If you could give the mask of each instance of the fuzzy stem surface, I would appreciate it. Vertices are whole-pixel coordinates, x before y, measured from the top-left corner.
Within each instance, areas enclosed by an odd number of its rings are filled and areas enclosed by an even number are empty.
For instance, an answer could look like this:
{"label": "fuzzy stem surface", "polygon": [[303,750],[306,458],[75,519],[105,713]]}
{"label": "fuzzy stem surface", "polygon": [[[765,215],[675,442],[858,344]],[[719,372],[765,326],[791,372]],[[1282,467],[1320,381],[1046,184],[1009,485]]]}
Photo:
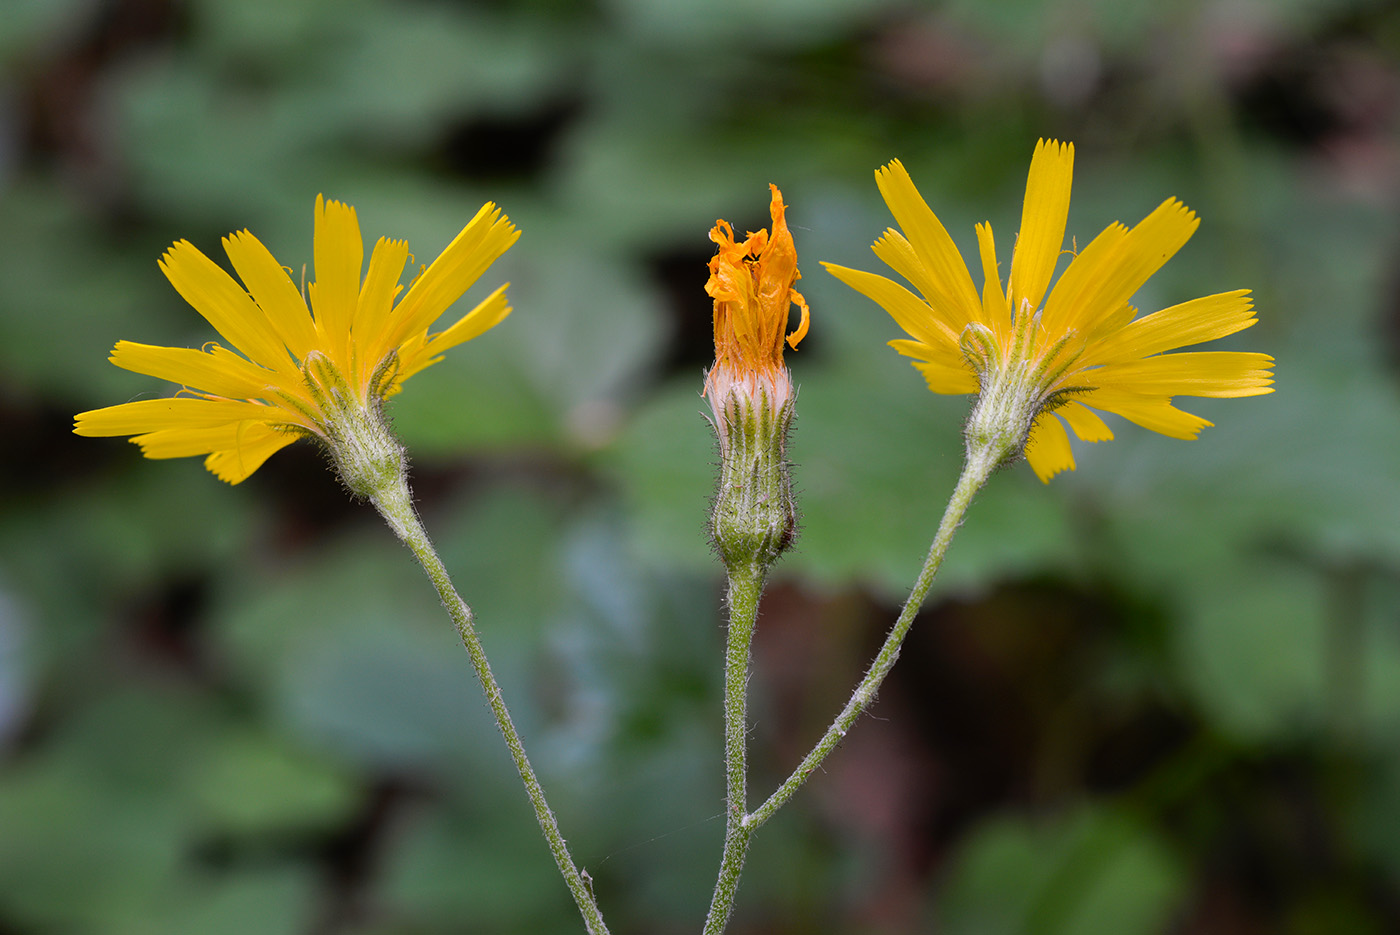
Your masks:
{"label": "fuzzy stem surface", "polygon": [[843,738],[856,719],[868,708],[885,678],[898,659],[903,641],[932,585],[951,541],[975,495],[1002,459],[1001,452],[984,449],[970,452],[920,572],[898,617],[881,648],[844,707],[818,742],[784,783],[750,816],[751,825],[760,826],[785,804]]}
{"label": "fuzzy stem surface", "polygon": [[[756,830],[784,805],[843,739],[850,728],[873,701],[880,686],[898,659],[902,643],[933,583],[948,548],[972,500],[999,464],[1005,460],[1004,446],[997,442],[986,444],[969,440],[966,460],[923,565],[911,591],[885,641],[843,709],[789,777],[754,812],[734,816],[732,799],[719,878],[703,931],[704,935],[719,935],[724,931],[733,908],[734,895],[751,837]],[[731,680],[726,672],[726,715]],[[731,644],[732,648],[734,607],[731,603]]]}
{"label": "fuzzy stem surface", "polygon": [[456,591],[414,508],[406,481],[400,476],[396,484],[388,484],[371,495],[372,502],[394,531],[414,555],[432,582],[458,631],[534,809],[537,820],[558,867],[577,905],[590,935],[609,935],[589,884],[575,865],[516,729],[475,628],[473,612]]}
{"label": "fuzzy stem surface", "polygon": [[727,597],[729,613],[725,674],[725,751],[727,796],[725,841],[721,865],[704,931],[708,935],[721,933],[731,913],[750,838],[753,831],[747,811],[746,701],[751,655],[751,645],[764,578],[763,569],[757,564],[730,568]]}

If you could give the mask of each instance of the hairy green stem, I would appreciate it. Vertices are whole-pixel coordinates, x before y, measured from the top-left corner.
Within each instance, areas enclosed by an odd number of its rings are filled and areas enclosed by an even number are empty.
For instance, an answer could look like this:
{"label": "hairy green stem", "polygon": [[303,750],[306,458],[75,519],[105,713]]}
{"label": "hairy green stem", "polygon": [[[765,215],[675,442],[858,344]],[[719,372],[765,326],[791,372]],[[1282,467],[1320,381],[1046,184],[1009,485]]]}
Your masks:
{"label": "hairy green stem", "polygon": [[372,495],[371,500],[401,540],[405,543],[424,569],[456,626],[532,804],[540,827],[558,867],[574,898],[590,935],[607,935],[608,931],[589,884],[576,867],[514,725],[475,628],[473,612],[456,591],[413,506],[407,485],[400,475],[397,483],[386,485]]}
{"label": "hairy green stem", "polygon": [[704,932],[708,935],[721,932],[731,912],[752,829],[747,811],[747,762],[746,751],[747,729],[746,700],[751,654],[751,645],[764,576],[762,568],[757,563],[730,569],[727,596],[729,618],[726,653],[724,710],[725,714],[725,751],[727,798],[724,854]]}
{"label": "hairy green stem", "polygon": [[970,453],[947,507],[922,568],[900,613],[880,650],[845,706],[823,736],[784,783],[749,817],[755,827],[767,821],[777,809],[784,805],[843,738],[851,726],[872,702],[881,684],[898,659],[902,643],[940,568],[948,547],[977,491],[982,487],[1001,459],[988,452],[983,454]]}
{"label": "hairy green stem", "polygon": [[[704,935],[721,935],[727,924],[750,839],[755,831],[788,801],[844,737],[857,718],[870,706],[881,684],[897,660],[904,639],[937,574],[952,539],[974,497],[997,466],[1005,459],[1005,453],[992,445],[970,445],[967,460],[913,588],[879,652],[840,713],[795,770],[761,806],[751,813],[735,815],[732,797],[719,878],[704,929]],[[726,682],[727,739],[734,731],[729,696],[734,676],[727,671]],[[734,607],[731,599],[731,656],[733,652]],[[743,701],[739,701],[737,710],[743,711]],[[739,788],[743,790],[743,777],[739,778]],[[735,784],[730,778],[731,797]],[[742,723],[738,730],[742,743]],[[735,769],[731,758],[728,768]]]}

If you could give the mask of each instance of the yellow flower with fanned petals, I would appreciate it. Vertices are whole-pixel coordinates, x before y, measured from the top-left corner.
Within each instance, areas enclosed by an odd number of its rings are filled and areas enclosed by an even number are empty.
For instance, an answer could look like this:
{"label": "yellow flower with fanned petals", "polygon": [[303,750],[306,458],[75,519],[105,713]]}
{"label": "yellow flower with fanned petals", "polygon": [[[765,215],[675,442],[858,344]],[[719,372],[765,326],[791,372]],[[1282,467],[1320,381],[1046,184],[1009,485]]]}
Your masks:
{"label": "yellow flower with fanned petals", "polygon": [[922,298],[884,276],[824,263],[835,276],[883,306],[910,337],[889,343],[922,371],[932,392],[980,394],[967,432],[970,447],[978,432],[1001,431],[1014,422],[1008,458],[1022,451],[1042,481],[1075,466],[1065,424],[1083,441],[1108,440],[1113,434],[1094,409],[1115,413],[1141,426],[1172,437],[1192,439],[1210,422],[1174,407],[1175,396],[1240,397],[1270,393],[1272,358],[1262,353],[1201,351],[1162,353],[1235,333],[1256,323],[1248,289],[1205,296],[1141,317],[1129,302],[1136,291],[1187,242],[1198,226],[1197,216],[1176,199],[1168,199],[1133,228],[1115,222],[1074,256],[1052,289],[1048,288],[1064,243],[1072,177],[1073,145],[1041,140],[1030,167],[1021,225],[1004,290],[989,223],[976,225],[984,283],[980,296],[957,248],[898,160],[875,172],[880,191],[903,232],[890,229],[872,245],[876,255],[920,291]]}
{"label": "yellow flower with fanned petals", "polygon": [[718,219],[709,236],[718,249],[709,264],[710,276],[704,289],[714,301],[713,315],[715,363],[706,377],[706,392],[713,405],[720,405],[730,389],[742,386],[751,396],[765,388],[775,409],[780,407],[791,394],[791,382],[783,363],[784,336],[792,304],[801,308],[799,325],[785,340],[794,350],[808,331],[810,315],[806,300],[792,287],[800,277],[794,241],[785,221],[785,208],[780,190],[770,183],[772,235],[766,229],[749,233],[743,242],[736,241],[730,223]]}
{"label": "yellow flower with fanned petals", "polygon": [[131,402],[77,414],[74,432],[87,436],[131,436],[146,457],[157,459],[206,455],[205,467],[229,484],[245,480],[272,454],[304,435],[326,440],[339,461],[348,412],[377,415],[380,403],[412,375],[441,359],[441,353],[494,327],[510,313],[503,285],[447,329],[429,335],[428,329],[520,235],[493,204],[487,203],[437,258],[419,274],[396,304],[409,251],[405,240],[379,239],[362,279],[364,244],[353,207],[316,197],[314,241],[315,281],[307,287],[313,315],[284,266],[247,230],[228,235],[222,244],[243,286],[186,240],[174,243],[159,265],[174,287],[229,344],[210,343],[202,349],[160,347],[119,340],[109,360],[117,366],[184,386],[174,397]]}

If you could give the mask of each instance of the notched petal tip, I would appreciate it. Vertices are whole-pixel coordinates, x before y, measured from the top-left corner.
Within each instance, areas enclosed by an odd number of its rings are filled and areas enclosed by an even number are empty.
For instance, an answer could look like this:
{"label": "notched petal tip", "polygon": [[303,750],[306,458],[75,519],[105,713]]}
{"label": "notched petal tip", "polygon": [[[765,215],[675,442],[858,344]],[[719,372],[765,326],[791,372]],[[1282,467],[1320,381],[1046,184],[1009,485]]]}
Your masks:
{"label": "notched petal tip", "polygon": [[186,239],[180,239],[173,242],[161,255],[157,261],[158,266],[167,278],[171,278],[174,264],[180,261],[182,257],[190,252],[203,258],[203,253],[193,243]]}
{"label": "notched petal tip", "polygon": [[887,249],[909,243],[896,228],[886,228],[872,243],[870,249],[879,256],[882,249]]}
{"label": "notched petal tip", "polygon": [[337,199],[326,199],[323,194],[318,193],[316,207],[318,212],[327,213],[334,211],[345,210],[353,214],[355,211],[354,207]]}
{"label": "notched petal tip", "polygon": [[1033,157],[1043,155],[1055,158],[1062,158],[1067,157],[1072,159],[1074,154],[1074,142],[1063,141],[1053,138],[1046,138],[1042,137],[1038,141]]}
{"label": "notched petal tip", "polygon": [[878,185],[882,184],[888,179],[892,177],[898,177],[909,178],[909,174],[903,165],[901,159],[893,158],[883,166],[876,169],[874,174]]}

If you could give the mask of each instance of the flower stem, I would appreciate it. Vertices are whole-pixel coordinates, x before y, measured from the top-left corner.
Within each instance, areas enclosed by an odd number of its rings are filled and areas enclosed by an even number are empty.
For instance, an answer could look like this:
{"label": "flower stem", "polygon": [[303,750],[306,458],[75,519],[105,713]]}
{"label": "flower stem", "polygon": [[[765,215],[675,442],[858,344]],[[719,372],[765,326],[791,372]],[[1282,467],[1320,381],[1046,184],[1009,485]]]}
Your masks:
{"label": "flower stem", "polygon": [[725,750],[727,795],[726,830],[723,858],[704,932],[708,935],[721,932],[731,912],[750,837],[753,831],[747,811],[746,775],[746,741],[747,737],[746,692],[750,666],[751,645],[764,576],[763,569],[756,563],[745,566],[730,566],[728,582],[729,620],[726,653],[724,710],[725,714]]}
{"label": "flower stem", "polygon": [[[968,456],[918,577],[886,640],[846,704],[824,734],[784,783],[753,813],[734,815],[733,758],[729,759],[731,797],[728,827],[719,876],[703,935],[720,935],[727,925],[749,841],[754,832],[784,805],[840,742],[856,720],[870,705],[883,681],[897,661],[903,641],[938,572],[949,545],[976,493],[1003,459],[1004,454],[992,446],[969,444]],[[733,690],[734,672],[726,671],[727,749],[729,735],[733,733],[729,692]],[[731,596],[731,622],[730,653],[732,665],[735,609]],[[742,770],[742,735],[740,731],[740,765]],[[744,780],[741,775],[738,786],[742,793]],[[737,704],[741,713],[744,705],[741,699]]]}
{"label": "flower stem", "polygon": [[576,867],[514,725],[475,628],[473,612],[456,591],[414,508],[406,481],[400,476],[397,482],[375,492],[370,499],[393,530],[408,547],[430,578],[459,633],[534,809],[540,827],[558,867],[574,898],[590,935],[609,935],[589,883]]}

